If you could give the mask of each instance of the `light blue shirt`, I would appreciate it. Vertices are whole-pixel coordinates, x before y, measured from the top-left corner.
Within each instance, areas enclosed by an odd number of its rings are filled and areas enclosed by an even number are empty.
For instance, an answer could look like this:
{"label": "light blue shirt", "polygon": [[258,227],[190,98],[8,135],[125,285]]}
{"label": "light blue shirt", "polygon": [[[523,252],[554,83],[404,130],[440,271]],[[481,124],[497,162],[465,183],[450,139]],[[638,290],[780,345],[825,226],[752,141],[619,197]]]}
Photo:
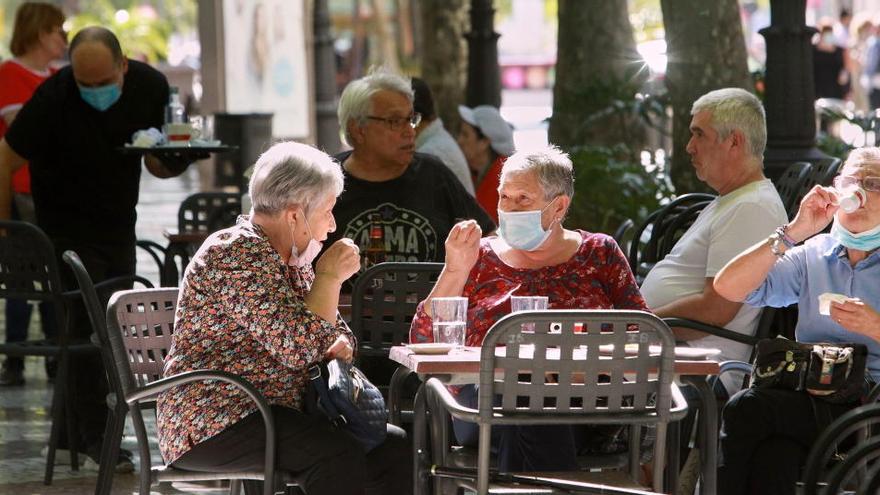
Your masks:
{"label": "light blue shirt", "polygon": [[850,265],[846,249],[829,235],[823,234],[810,239],[803,245],[787,251],[774,266],[763,284],[748,296],[744,302],[754,306],[783,307],[794,303],[798,303],[798,321],[796,329],[796,337],[799,342],[849,342],[866,344],[869,354],[867,364],[868,370],[875,381],[880,382],[880,342],[862,334],[847,331],[828,316],[819,314],[818,296],[826,291],[859,298],[876,311],[880,311],[880,250],[876,250],[854,266]]}

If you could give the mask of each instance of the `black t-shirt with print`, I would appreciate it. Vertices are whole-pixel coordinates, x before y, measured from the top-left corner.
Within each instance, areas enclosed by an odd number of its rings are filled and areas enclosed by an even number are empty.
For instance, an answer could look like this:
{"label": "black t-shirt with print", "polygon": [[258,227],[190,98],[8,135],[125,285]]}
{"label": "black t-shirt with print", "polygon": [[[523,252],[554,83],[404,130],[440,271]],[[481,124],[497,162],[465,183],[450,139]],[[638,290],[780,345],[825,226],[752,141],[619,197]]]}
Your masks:
{"label": "black t-shirt with print", "polygon": [[[444,242],[453,225],[463,219],[474,219],[479,223],[485,235],[495,230],[495,224],[447,167],[435,157],[415,152],[412,162],[400,177],[388,181],[374,182],[359,179],[345,172],[345,190],[339,197],[333,211],[337,226],[336,231],[329,234],[325,247],[342,237],[352,238],[364,252],[369,241],[370,214],[379,213],[385,226],[386,261],[429,261],[443,262],[445,255]],[[336,159],[342,164],[350,155],[350,151],[336,155]]]}
{"label": "black t-shirt with print", "polygon": [[129,60],[120,99],[103,113],[95,110],[81,98],[70,66],[64,68],[44,82],[20,111],[5,137],[12,149],[29,161],[33,194],[39,226],[51,237],[97,243],[133,243],[141,168],[141,156],[134,154],[122,154],[117,150],[131,141],[134,131],[151,127],[161,128],[164,118],[164,108],[168,101],[169,88],[166,78],[159,72],[146,64]]}

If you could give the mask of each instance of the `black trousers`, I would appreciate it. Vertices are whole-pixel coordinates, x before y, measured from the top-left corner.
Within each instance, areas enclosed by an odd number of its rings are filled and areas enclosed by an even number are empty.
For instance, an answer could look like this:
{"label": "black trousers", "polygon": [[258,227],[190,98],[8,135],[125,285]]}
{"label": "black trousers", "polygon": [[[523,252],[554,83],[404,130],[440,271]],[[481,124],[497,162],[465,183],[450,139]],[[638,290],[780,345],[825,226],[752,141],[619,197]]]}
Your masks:
{"label": "black trousers", "polygon": [[[304,490],[308,495],[339,494],[385,494],[404,495],[412,493],[413,485],[412,469],[413,465],[411,448],[402,429],[388,424],[388,437],[382,445],[365,454],[360,444],[346,432],[335,428],[324,418],[310,416],[290,408],[273,406],[277,439],[277,468],[295,473],[304,480]],[[173,463],[176,468],[221,471],[263,470],[265,431],[260,413],[253,413],[216,435],[198,444]]]}
{"label": "black trousers", "polygon": [[[72,376],[73,411],[76,423],[79,430],[78,450],[97,455],[100,451],[108,410],[106,404],[106,397],[109,390],[105,369],[100,355],[96,353],[88,356],[78,356],[71,360],[70,369]],[[118,276],[129,276],[134,274],[136,265],[135,241],[116,244],[94,244],[68,239],[53,239],[60,270],[62,284],[65,290],[79,289],[78,284],[71,270],[60,258],[65,250],[73,250],[78,254],[91,277],[95,283]],[[87,339],[93,331],[84,304],[78,300],[70,309],[72,315],[68,318],[70,337],[76,339]],[[66,426],[62,422],[62,430],[59,440],[60,446],[65,447],[67,441]]]}
{"label": "black trousers", "polygon": [[720,437],[720,453],[718,475],[718,492],[723,495],[758,494],[795,495],[795,483],[799,480],[801,467],[805,462],[810,448],[821,432],[833,420],[858,404],[844,405],[831,404],[812,398],[805,392],[767,388],[761,389],[746,389],[734,395],[723,409]]}

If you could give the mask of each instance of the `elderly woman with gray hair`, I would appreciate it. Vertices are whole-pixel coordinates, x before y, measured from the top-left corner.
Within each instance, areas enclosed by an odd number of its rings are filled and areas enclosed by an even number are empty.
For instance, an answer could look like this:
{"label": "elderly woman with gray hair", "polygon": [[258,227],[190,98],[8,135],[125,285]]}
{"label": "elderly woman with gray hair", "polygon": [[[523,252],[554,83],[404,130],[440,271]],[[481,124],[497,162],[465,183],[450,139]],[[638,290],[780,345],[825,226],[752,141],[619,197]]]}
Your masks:
{"label": "elderly woman with gray hair", "polygon": [[[499,221],[498,235],[481,238],[481,228],[472,220],[459,222],[447,236],[445,266],[432,292],[419,306],[411,326],[410,338],[412,342],[431,342],[433,338],[430,300],[436,297],[463,296],[468,298],[468,318],[466,345],[479,347],[491,326],[501,317],[511,312],[511,296],[548,296],[549,309],[615,309],[648,310],[624,255],[613,239],[607,235],[563,228],[562,223],[572,201],[574,180],[572,163],[566,154],[552,146],[541,150],[517,152],[507,159],[501,170],[498,207]],[[499,468],[505,472],[577,470],[575,458],[586,437],[581,429],[556,425],[492,428],[498,432]],[[454,420],[455,435],[461,444],[471,446],[477,443],[477,429],[475,425]],[[476,386],[464,386],[454,390],[461,404],[473,407],[477,404]]]}
{"label": "elderly woman with gray hair", "polygon": [[[312,269],[312,263],[328,234],[336,228],[332,209],[344,186],[341,167],[326,154],[306,145],[289,142],[274,145],[258,159],[249,185],[253,206],[251,214],[241,216],[235,226],[214,233],[205,241],[186,270],[180,294],[171,349],[165,361],[165,375],[200,369],[224,370],[242,376],[260,390],[272,406],[277,432],[277,467],[301,475],[307,494],[411,493],[411,461],[403,430],[390,426],[386,442],[367,454],[353,437],[322,419],[302,413],[309,367],[330,357],[351,360],[355,340],[337,313],[340,285],[360,268],[358,249],[349,238],[333,242]],[[187,384],[159,395],[157,409],[161,451],[166,463],[185,469],[261,470],[264,450],[264,426],[254,404],[241,392],[216,381]]]}

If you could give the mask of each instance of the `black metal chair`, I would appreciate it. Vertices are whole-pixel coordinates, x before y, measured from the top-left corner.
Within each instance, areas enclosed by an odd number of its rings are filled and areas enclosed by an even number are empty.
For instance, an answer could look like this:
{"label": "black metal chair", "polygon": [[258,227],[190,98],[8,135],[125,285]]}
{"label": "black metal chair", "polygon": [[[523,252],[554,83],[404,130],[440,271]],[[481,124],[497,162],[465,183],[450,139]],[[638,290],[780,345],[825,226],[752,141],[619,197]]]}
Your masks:
{"label": "black metal chair", "polygon": [[[275,471],[276,450],[275,445],[276,438],[273,414],[268,403],[260,392],[246,380],[229,372],[213,370],[195,370],[163,378],[163,363],[171,344],[178,293],[176,288],[120,291],[112,295],[106,314],[106,335],[112,354],[117,381],[135,429],[140,457],[140,495],[148,495],[152,483],[180,481],[231,480],[230,494],[239,494],[242,480],[264,480],[264,495],[274,495],[276,486],[296,486],[296,480],[290,473]],[[164,391],[186,383],[207,380],[223,381],[245,393],[256,405],[263,419],[266,431],[265,463],[263,471],[243,472],[217,472],[184,470],[168,466],[152,467],[150,444],[143,417],[144,410],[155,406],[155,396]]]}
{"label": "black metal chair", "polygon": [[114,279],[111,284],[103,283],[96,287],[78,255],[73,251],[67,251],[61,256],[73,272],[79,285],[93,331],[92,340],[93,344],[99,347],[110,387],[107,402],[109,412],[101,452],[101,460],[95,494],[106,495],[111,492],[115,463],[104,461],[118,458],[121,438],[123,433],[127,408],[114,368],[113,358],[106,332],[105,307],[114,291],[131,289],[131,282],[137,282],[148,288],[152,288],[152,284],[144,278],[135,276],[130,280],[126,278]]}
{"label": "black metal chair", "polygon": [[146,240],[137,240],[137,246],[145,250],[160,268],[160,285],[164,287],[177,286],[190,259],[206,236],[213,232],[233,225],[241,211],[241,197],[238,193],[215,192],[194,193],[183,200],[178,210],[178,230],[176,234],[166,233],[170,243],[164,247],[154,241]]}
{"label": "black metal chair", "polygon": [[[688,407],[673,381],[675,356],[673,332],[658,318],[646,312],[617,310],[546,310],[521,312],[503,317],[490,328],[482,344],[479,377],[479,404],[476,410],[460,405],[440,380],[430,377],[426,383],[427,402],[440,405],[457,419],[478,423],[480,430],[477,471],[465,477],[464,485],[482,494],[488,493],[490,481],[490,439],[492,426],[512,424],[623,424],[656,426],[653,468],[653,490],[662,493],[667,424],[683,418]],[[639,466],[638,433],[630,436],[629,485],[637,479]],[[448,475],[456,478],[457,465],[445,466],[449,459],[434,459],[432,468],[435,473],[449,467]],[[414,435],[415,450],[427,456],[428,450],[422,434]],[[613,344],[613,351],[606,355],[599,347]],[[572,477],[584,481],[584,472],[579,472]],[[568,475],[554,473],[554,478],[568,479]],[[606,474],[601,483],[610,482]],[[555,380],[546,380],[547,375],[553,375]],[[424,491],[421,479],[417,486]]]}
{"label": "black metal chair", "polygon": [[[666,205],[650,214],[635,230],[628,250],[628,261],[637,281],[641,282],[656,262],[660,261],[668,252],[661,249],[667,246],[670,251],[674,243],[683,232],[682,227],[686,230],[692,223],[698,213],[717,196],[704,193],[688,193],[680,196]],[[676,218],[681,214],[685,214],[681,222],[676,223]],[[669,226],[676,225],[675,231],[670,231]],[[663,238],[669,239],[665,244]]]}
{"label": "black metal chair", "polygon": [[391,347],[409,341],[409,330],[419,302],[425,299],[433,288],[444,265],[440,263],[398,262],[388,262],[374,265],[357,278],[352,293],[352,313],[351,326],[358,343],[358,364],[379,387],[387,386],[388,404],[391,423],[399,426],[401,422],[400,399],[402,385],[409,373],[388,360],[388,354]]}
{"label": "black metal chair", "polygon": [[212,232],[232,225],[241,211],[241,196],[237,193],[213,192],[203,192],[193,194],[184,199],[178,210],[178,233],[205,232]]}
{"label": "black metal chair", "polygon": [[871,403],[855,408],[840,416],[825,429],[811,448],[803,474],[803,480],[799,485],[802,495],[829,495],[841,493],[844,487],[854,487],[857,494],[876,494],[880,488],[880,438],[875,432],[880,424],[880,403]]}
{"label": "black metal chair", "polygon": [[52,397],[52,423],[48,447],[44,483],[49,485],[52,481],[56,449],[62,420],[66,419],[71,468],[77,471],[79,464],[76,438],[78,434],[72,414],[65,414],[73,409],[69,389],[72,381],[70,375],[70,356],[96,353],[98,349],[86,340],[72,340],[69,335],[68,302],[63,290],[53,245],[43,231],[30,223],[11,221],[0,221],[0,298],[16,298],[31,301],[51,301],[57,326],[57,334],[55,339],[28,340],[19,342],[0,343],[0,353],[9,356],[34,356],[57,357],[58,369]]}
{"label": "black metal chair", "polygon": [[[87,338],[73,339],[70,335],[70,306],[81,299],[82,293],[78,290],[63,291],[58,264],[53,245],[43,231],[30,223],[11,221],[0,221],[0,298],[16,298],[31,301],[47,301],[53,304],[52,313],[56,320],[58,334],[52,339],[27,340],[22,342],[0,343],[0,354],[11,356],[33,356],[56,357],[59,364],[52,397],[52,423],[48,445],[44,481],[47,486],[52,483],[57,448],[62,419],[66,421],[71,468],[78,471],[79,461],[77,440],[78,432],[72,414],[67,414],[72,408],[73,383],[70,362],[72,357],[99,353],[99,349]],[[101,282],[95,288],[100,291],[109,291],[132,283],[133,277],[118,277]]]}
{"label": "black metal chair", "polygon": [[789,218],[793,219],[799,208],[800,201],[805,193],[804,188],[810,178],[813,166],[807,162],[795,162],[788,166],[781,176],[776,180],[775,185]]}

